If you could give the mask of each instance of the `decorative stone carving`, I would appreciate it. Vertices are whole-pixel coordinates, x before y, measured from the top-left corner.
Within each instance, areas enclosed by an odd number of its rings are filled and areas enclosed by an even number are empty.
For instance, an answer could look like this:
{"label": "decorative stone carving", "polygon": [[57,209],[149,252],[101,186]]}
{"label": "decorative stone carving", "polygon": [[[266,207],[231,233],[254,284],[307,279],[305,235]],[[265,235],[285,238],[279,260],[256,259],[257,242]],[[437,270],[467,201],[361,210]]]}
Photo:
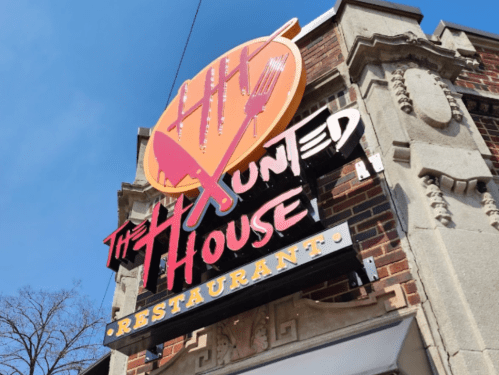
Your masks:
{"label": "decorative stone carving", "polygon": [[392,87],[395,92],[400,109],[407,113],[411,113],[413,110],[412,101],[409,97],[407,90],[407,88],[404,84],[405,81],[404,76],[405,71],[402,69],[396,69],[392,74],[392,83],[393,81]]}
{"label": "decorative stone carving", "polygon": [[[299,351],[310,349],[310,338],[318,345],[325,344],[344,337],[346,329],[349,336],[354,335],[379,326],[381,320],[389,324],[412,312],[404,309],[407,305],[401,285],[397,284],[384,288],[374,284],[375,290],[358,300],[338,303],[329,303],[300,298],[300,293],[296,293],[213,325],[196,331],[181,350],[163,366],[153,370],[150,375],[169,375],[206,373],[212,371],[219,373],[238,373],[252,366],[258,365],[263,360],[255,354],[265,351],[265,361],[278,360]],[[270,331],[270,346],[267,342],[267,331]],[[397,314],[386,313],[398,310]],[[278,333],[277,340],[273,332]],[[336,331],[343,331],[335,335]]]}
{"label": "decorative stone carving", "polygon": [[419,44],[421,43],[416,34],[411,31],[408,31],[403,34],[406,38],[406,41],[411,44]]}
{"label": "decorative stone carving", "polygon": [[434,213],[434,218],[442,223],[443,225],[448,226],[451,221],[451,216],[447,209],[447,203],[443,198],[443,194],[438,185],[437,184],[437,180],[431,176],[427,175],[422,177],[422,183],[426,190],[426,194],[430,202],[430,205],[433,209]]}
{"label": "decorative stone carving", "polygon": [[467,58],[467,57],[465,58],[466,66],[469,68],[475,71],[479,69],[480,64],[476,58]]}
{"label": "decorative stone carving", "polygon": [[486,214],[489,218],[490,225],[499,230],[499,210],[496,204],[496,202],[492,195],[488,192],[484,192],[482,195],[482,200],[481,202],[484,210]]}
{"label": "decorative stone carving", "polygon": [[297,297],[294,295],[269,304],[270,332],[270,344],[272,348],[287,344],[298,340],[297,327],[297,319],[288,319],[291,318],[284,313],[292,311],[293,307],[293,298]]}
{"label": "decorative stone carving", "polygon": [[445,94],[439,84],[440,82],[436,81],[436,76],[429,71],[418,67],[406,69],[404,76],[407,90],[414,102],[414,110],[419,118],[431,126],[437,128],[445,128],[451,120],[452,116],[448,101]]}
{"label": "decorative stone carving", "polygon": [[217,324],[217,364],[222,365],[254,355],[268,349],[267,330],[267,306],[265,305],[258,308],[240,314],[232,318],[222,321]]}
{"label": "decorative stone carving", "polygon": [[192,338],[185,343],[184,349],[192,353],[195,358],[194,362],[195,368],[195,373],[206,371],[216,366],[216,360],[215,349],[213,346],[214,337],[213,332],[213,328],[204,328],[194,331]]}
{"label": "decorative stone carving", "polygon": [[438,46],[425,38],[418,38],[410,33],[393,36],[374,34],[369,38],[362,36],[357,36],[348,56],[346,60],[352,78],[354,82],[358,82],[366,66],[371,64],[378,65],[395,61],[413,61],[423,66],[436,70],[446,79],[455,80],[466,63],[465,58],[456,58],[454,51]]}
{"label": "decorative stone carving", "polygon": [[436,74],[430,71],[428,71],[429,74],[433,76],[434,79],[438,84],[441,88],[448,102],[451,109],[452,115],[452,116],[456,121],[461,122],[463,118],[463,115],[456,100],[452,95],[452,93],[449,88],[448,85],[441,81],[441,77]]}

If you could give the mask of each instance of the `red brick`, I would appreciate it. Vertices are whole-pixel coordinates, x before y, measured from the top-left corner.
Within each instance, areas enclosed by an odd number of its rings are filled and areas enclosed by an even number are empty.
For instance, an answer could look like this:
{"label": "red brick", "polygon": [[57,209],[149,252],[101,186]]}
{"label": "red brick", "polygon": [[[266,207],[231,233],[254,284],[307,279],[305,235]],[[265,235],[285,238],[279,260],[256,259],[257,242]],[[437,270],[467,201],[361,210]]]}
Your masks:
{"label": "red brick", "polygon": [[340,203],[333,206],[333,211],[336,212],[340,212],[347,208],[351,207],[366,200],[366,195],[363,193]]}
{"label": "red brick", "polygon": [[141,358],[136,359],[128,362],[127,370],[128,369],[129,370],[136,368],[145,363],[145,357],[141,357]]}
{"label": "red brick", "polygon": [[325,282],[323,282],[302,290],[302,291],[304,294],[309,293],[316,291],[325,287]]}
{"label": "red brick", "polygon": [[351,188],[350,183],[351,182],[347,182],[343,184],[342,184],[339,186],[335,187],[332,191],[332,193],[333,197],[342,193],[343,193]]}
{"label": "red brick", "polygon": [[401,261],[396,263],[389,266],[389,270],[391,274],[395,274],[405,270],[409,269],[409,267],[407,259]]}
{"label": "red brick", "polygon": [[405,289],[406,294],[412,294],[416,292],[417,292],[417,288],[416,283],[415,281],[410,281],[404,284],[403,285],[404,291]]}
{"label": "red brick", "polygon": [[393,285],[400,284],[407,282],[413,279],[409,271],[408,270],[403,272],[402,272],[380,280],[374,283],[375,290],[380,290]]}
{"label": "red brick", "polygon": [[376,186],[368,191],[367,194],[369,198],[373,197],[379,194],[383,193],[381,186]]}
{"label": "red brick", "polygon": [[376,216],[369,220],[362,223],[357,226],[358,231],[363,231],[371,227],[375,227],[378,224],[387,220],[389,220],[393,218],[393,216],[392,212],[388,211]]}
{"label": "red brick", "polygon": [[382,267],[377,269],[379,279],[383,279],[389,276],[388,268],[386,267]]}
{"label": "red brick", "polygon": [[377,185],[378,185],[379,181],[379,180],[378,180],[374,178],[366,180],[366,181],[359,184],[358,180],[356,180],[356,182],[355,189],[350,193],[352,196],[368,190]]}
{"label": "red brick", "polygon": [[384,254],[383,250],[384,249],[380,246],[374,248],[362,251],[361,252],[362,257],[365,258],[372,257],[370,256],[377,257],[381,256]]}
{"label": "red brick", "polygon": [[484,77],[484,75],[482,74],[477,74],[469,72],[466,74],[470,77],[472,77],[478,79],[483,79]]}
{"label": "red brick", "polygon": [[172,354],[173,350],[173,347],[171,346],[166,346],[168,347],[164,347],[163,352],[163,357],[167,356],[171,354]]}
{"label": "red brick", "polygon": [[376,259],[375,258],[375,263],[377,267],[380,267],[400,261],[406,258],[404,251],[400,249],[401,250],[394,251]]}
{"label": "red brick", "polygon": [[311,299],[316,300],[322,300],[326,298],[334,296],[345,292],[349,290],[349,286],[348,281],[343,281],[343,282],[331,286],[313,293],[311,293]]}
{"label": "red brick", "polygon": [[421,301],[420,297],[418,293],[415,294],[407,296],[408,301],[410,305],[415,305],[420,303]]}
{"label": "red brick", "polygon": [[130,361],[136,359],[138,356],[138,354],[134,354],[128,357],[128,361]]}
{"label": "red brick", "polygon": [[178,343],[174,345],[173,349],[173,353],[175,354],[179,352],[184,346],[184,344],[182,343]]}
{"label": "red brick", "polygon": [[346,175],[354,171],[355,171],[355,165],[354,163],[350,163],[344,166],[343,165],[342,172],[342,176],[345,175]]}
{"label": "red brick", "polygon": [[363,250],[364,250],[376,245],[382,244],[389,241],[395,240],[398,236],[396,232],[396,230],[392,230],[381,235],[373,238],[371,238],[361,243],[362,249]]}
{"label": "red brick", "polygon": [[327,286],[329,286],[337,284],[344,281],[348,280],[348,276],[347,275],[343,275],[341,276],[331,280],[327,281]]}

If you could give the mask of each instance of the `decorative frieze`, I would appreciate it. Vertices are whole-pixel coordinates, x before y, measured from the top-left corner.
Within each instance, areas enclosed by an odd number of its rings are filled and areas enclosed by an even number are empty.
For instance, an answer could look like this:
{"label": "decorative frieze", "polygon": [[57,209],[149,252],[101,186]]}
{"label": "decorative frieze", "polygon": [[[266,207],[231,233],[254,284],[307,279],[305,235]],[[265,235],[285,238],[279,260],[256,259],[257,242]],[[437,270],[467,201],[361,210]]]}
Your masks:
{"label": "decorative frieze", "polygon": [[233,318],[222,321],[217,324],[217,364],[222,365],[254,355],[264,351],[269,348],[267,336],[267,315],[268,307],[265,305],[260,307],[238,315]]}
{"label": "decorative frieze", "polygon": [[451,216],[447,208],[448,206],[446,202],[443,197],[443,193],[438,185],[437,179],[431,176],[427,175],[421,178],[422,183],[426,190],[426,196],[427,196],[434,213],[434,218],[442,223],[443,225],[448,226],[452,220],[451,221]]}
{"label": "decorative frieze", "polygon": [[400,109],[409,114],[413,111],[413,102],[409,97],[409,93],[407,92],[407,88],[404,83],[405,83],[404,75],[405,71],[404,69],[396,69],[392,74],[392,87],[395,93],[399,107]]}
{"label": "decorative frieze", "polygon": [[452,93],[447,84],[441,80],[440,76],[436,74],[429,70],[428,72],[434,79],[440,88],[442,89],[451,109],[452,116],[456,121],[461,122],[463,118],[463,115],[458,104],[456,100],[452,95]]}
{"label": "decorative frieze", "polygon": [[496,202],[492,195],[488,192],[484,192],[482,195],[482,201],[481,201],[483,209],[486,214],[489,218],[490,225],[499,230],[499,210],[497,206]]}

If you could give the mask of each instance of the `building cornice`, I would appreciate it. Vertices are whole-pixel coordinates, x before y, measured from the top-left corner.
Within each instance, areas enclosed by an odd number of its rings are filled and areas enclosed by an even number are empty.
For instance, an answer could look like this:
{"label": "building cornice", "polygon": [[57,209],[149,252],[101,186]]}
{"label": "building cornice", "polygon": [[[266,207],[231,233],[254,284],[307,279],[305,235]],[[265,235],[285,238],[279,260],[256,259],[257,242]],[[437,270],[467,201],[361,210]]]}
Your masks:
{"label": "building cornice", "polygon": [[445,28],[453,29],[455,30],[464,31],[465,33],[477,36],[495,40],[499,42],[499,34],[496,34],[484,31],[469,27],[450,22],[441,20],[435,30],[433,34],[439,37],[441,37]]}
{"label": "building cornice", "polygon": [[346,4],[357,5],[362,7],[369,8],[410,18],[416,19],[420,23],[423,18],[423,15],[418,7],[416,7],[400,4],[379,0],[337,0],[337,1],[333,9],[338,16],[340,16]]}
{"label": "building cornice", "polygon": [[353,47],[348,56],[346,61],[350,71],[350,74],[354,82],[358,81],[365,67],[370,64],[378,64],[407,60],[415,61],[439,73],[443,78],[454,81],[462,69],[466,64],[464,59],[456,57],[454,51],[438,46],[431,42],[423,38],[419,38],[410,32],[404,34],[393,36],[388,36],[376,34],[369,38],[358,36],[355,40]]}

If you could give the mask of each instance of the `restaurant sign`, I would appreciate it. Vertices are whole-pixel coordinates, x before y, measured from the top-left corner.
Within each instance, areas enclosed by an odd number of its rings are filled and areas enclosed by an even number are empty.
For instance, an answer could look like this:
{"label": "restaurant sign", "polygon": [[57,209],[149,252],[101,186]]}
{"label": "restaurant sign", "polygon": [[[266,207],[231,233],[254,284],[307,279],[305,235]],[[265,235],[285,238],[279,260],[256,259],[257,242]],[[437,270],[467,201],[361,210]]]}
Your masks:
{"label": "restaurant sign", "polygon": [[[302,265],[352,245],[347,224],[306,239],[301,239],[321,231],[317,206],[312,204],[303,187],[314,182],[324,164],[331,170],[340,166],[358,144],[364,130],[358,110],[347,109],[331,115],[325,106],[287,129],[303,95],[306,79],[299,48],[290,40],[301,30],[294,18],[269,37],[256,39],[235,48],[214,61],[193,78],[182,85],[178,94],[164,112],[153,130],[144,155],[145,175],[152,186],[168,195],[178,197],[172,213],[159,203],[153,207],[151,219],[138,224],[127,221],[103,241],[109,246],[107,266],[117,272],[121,266],[131,269],[143,263],[143,287],[156,293],[161,256],[167,253],[166,266],[167,290],[178,294],[130,316],[109,324],[105,336],[105,345],[127,352],[147,343],[158,342],[174,334],[183,334],[194,329],[187,319],[192,311],[202,312],[201,324],[208,324],[222,316],[206,307],[216,300],[228,300],[227,310],[234,314],[239,308],[249,308],[286,292],[296,291],[306,283],[317,281],[317,271],[328,264],[322,261],[304,273]],[[343,262],[337,261],[324,271],[325,276],[341,264],[355,267],[349,255]],[[261,285],[265,285],[265,297],[259,296]],[[232,295],[245,288],[244,297]],[[275,248],[285,248],[268,256]],[[285,283],[277,281],[286,274]],[[201,285],[201,274],[204,280],[213,278]],[[192,289],[181,292],[186,285]],[[154,326],[154,332],[145,329]],[[295,268],[303,270],[287,272]]]}
{"label": "restaurant sign", "polygon": [[[237,308],[226,311],[220,303],[214,303],[228,298],[235,293],[247,289],[250,293],[245,295],[241,303],[236,303],[232,300],[231,306],[238,306],[245,309],[251,299],[250,306],[257,300],[260,304],[266,302],[267,296],[272,295],[273,291],[282,287],[283,282],[278,280],[287,273],[303,267],[322,258],[326,258],[351,246],[352,242],[347,222],[340,225],[309,237],[252,262],[169,298],[159,301],[153,305],[122,318],[107,325],[104,345],[117,349],[124,348],[123,352],[131,354],[147,348],[156,342],[150,338],[154,333],[143,336],[143,332],[152,328],[160,327],[164,323],[170,323],[167,336],[162,335],[162,341],[180,334],[185,330],[192,331],[219,320],[224,315],[238,314]],[[294,272],[294,284],[301,285],[306,278],[310,278],[310,273],[306,271],[301,274]],[[329,265],[323,274],[327,276],[332,269]],[[195,313],[198,319],[187,319]],[[198,318],[201,313],[204,319]]]}

